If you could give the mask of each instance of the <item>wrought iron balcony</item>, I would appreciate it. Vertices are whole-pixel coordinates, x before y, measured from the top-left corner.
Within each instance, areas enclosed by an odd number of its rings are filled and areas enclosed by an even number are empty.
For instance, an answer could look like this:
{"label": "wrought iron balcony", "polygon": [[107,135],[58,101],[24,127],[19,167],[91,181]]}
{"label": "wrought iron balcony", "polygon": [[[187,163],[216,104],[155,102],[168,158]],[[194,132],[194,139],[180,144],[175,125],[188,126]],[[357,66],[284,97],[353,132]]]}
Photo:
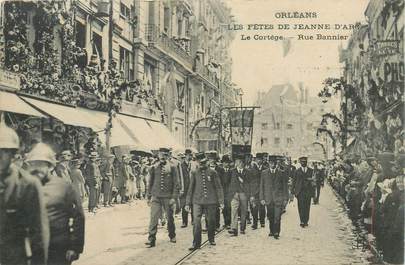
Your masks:
{"label": "wrought iron balcony", "polygon": [[193,62],[192,58],[190,54],[190,40],[186,38],[171,38],[164,33],[160,31],[158,25],[152,24],[146,24],[145,29],[145,37],[149,44],[149,45],[157,47],[170,56],[178,60],[183,63],[191,69]]}

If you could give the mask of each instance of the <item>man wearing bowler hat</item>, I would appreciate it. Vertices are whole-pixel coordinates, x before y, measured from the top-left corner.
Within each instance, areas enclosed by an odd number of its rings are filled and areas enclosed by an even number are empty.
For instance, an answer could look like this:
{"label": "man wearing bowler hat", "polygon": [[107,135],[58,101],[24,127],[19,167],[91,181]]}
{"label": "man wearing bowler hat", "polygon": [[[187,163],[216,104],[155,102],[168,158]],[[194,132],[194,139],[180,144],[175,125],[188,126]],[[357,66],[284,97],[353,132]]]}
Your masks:
{"label": "man wearing bowler hat", "polygon": [[256,162],[252,167],[251,171],[252,171],[251,175],[252,177],[250,182],[251,192],[251,196],[250,200],[251,206],[251,210],[253,221],[252,229],[257,229],[258,223],[260,221],[261,228],[265,226],[265,221],[266,207],[260,203],[260,197],[259,199],[260,191],[260,187],[261,173],[269,166],[263,163],[267,159],[267,155],[264,153],[257,153],[255,158]]}
{"label": "man wearing bowler hat", "polygon": [[111,206],[112,206],[110,203],[111,199],[112,183],[114,182],[115,176],[115,170],[113,164],[116,155],[110,154],[105,159],[100,169],[102,177],[102,183],[103,203],[104,207]]}
{"label": "man wearing bowler hat", "polygon": [[292,186],[292,193],[296,196],[298,203],[298,208],[300,219],[300,226],[303,228],[308,226],[310,212],[311,200],[314,195],[314,187],[315,183],[313,171],[312,169],[308,167],[308,157],[304,156],[299,158],[299,160],[301,167],[296,170]]}
{"label": "man wearing bowler hat", "polygon": [[288,193],[288,180],[285,175],[285,172],[281,170],[277,163],[277,156],[269,156],[269,168],[264,170],[261,172],[260,191],[260,198],[261,204],[266,206],[267,210],[267,214],[269,221],[269,225],[270,231],[269,236],[274,236],[275,240],[279,238],[281,227],[281,216],[283,207],[283,203]]}
{"label": "man wearing bowler hat", "polygon": [[196,155],[199,164],[197,168],[191,172],[190,183],[187,194],[186,205],[188,211],[193,204],[193,232],[194,238],[192,247],[188,250],[194,250],[200,248],[201,244],[201,234],[202,230],[201,225],[201,218],[203,213],[205,213],[208,229],[208,238],[210,245],[215,245],[215,239],[216,213],[218,206],[223,209],[223,192],[219,177],[214,169],[207,165],[206,155],[202,152]]}
{"label": "man wearing bowler hat", "polygon": [[168,158],[171,151],[167,148],[159,148],[159,160],[155,165],[151,167],[150,174],[150,178],[148,188],[148,204],[150,205],[151,211],[148,242],[146,244],[150,248],[155,247],[158,222],[161,215],[162,208],[164,209],[168,223],[168,229],[170,241],[172,243],[176,243],[176,237],[174,219],[174,209],[179,193],[179,185],[178,181],[177,170],[173,164],[169,163]]}
{"label": "man wearing bowler hat", "polygon": [[101,187],[101,175],[99,167],[97,163],[97,160],[99,157],[97,152],[91,152],[89,156],[88,155],[89,160],[84,171],[86,180],[86,183],[89,189],[89,196],[88,211],[91,212],[95,213],[96,211],[96,207],[98,207],[98,203],[99,195]]}
{"label": "man wearing bowler hat", "polygon": [[232,173],[231,167],[232,162],[228,155],[223,155],[222,160],[221,158],[222,165],[219,167],[218,172],[223,190],[224,196],[224,207],[222,211],[224,222],[224,228],[229,229],[230,229],[231,221],[231,199],[229,195],[229,188],[231,177],[231,171]]}
{"label": "man wearing bowler hat", "polygon": [[235,168],[232,170],[229,190],[229,194],[231,198],[231,230],[228,232],[233,236],[238,236],[238,212],[240,209],[240,233],[245,235],[246,222],[248,207],[248,197],[250,193],[250,185],[247,173],[244,164],[245,154],[234,154],[235,162]]}
{"label": "man wearing bowler hat", "polygon": [[186,202],[186,198],[189,186],[190,180],[191,160],[192,162],[193,157],[192,150],[190,149],[186,149],[184,154],[185,156],[181,163],[181,166],[183,174],[183,181],[184,193],[180,195],[180,204],[182,215],[182,226],[180,227],[184,228],[188,226],[188,220],[189,212],[185,210]]}
{"label": "man wearing bowler hat", "polygon": [[[217,151],[213,150],[206,152],[206,156],[208,160],[208,166],[217,173],[218,177],[222,172],[221,171],[221,169],[218,165],[218,155]],[[217,207],[216,214],[216,223],[215,228],[216,226],[216,231],[219,231],[220,229],[220,207]],[[220,180],[220,177],[219,178]]]}

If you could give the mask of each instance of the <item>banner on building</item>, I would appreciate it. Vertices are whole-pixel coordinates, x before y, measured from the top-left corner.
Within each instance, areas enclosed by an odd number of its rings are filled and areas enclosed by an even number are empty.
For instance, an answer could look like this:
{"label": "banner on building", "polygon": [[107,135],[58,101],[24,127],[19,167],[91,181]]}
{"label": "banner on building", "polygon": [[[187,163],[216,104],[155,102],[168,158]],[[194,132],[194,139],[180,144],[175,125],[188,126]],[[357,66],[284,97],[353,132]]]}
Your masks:
{"label": "banner on building", "polygon": [[230,111],[230,123],[231,133],[232,145],[247,146],[251,146],[252,144],[253,121],[254,117],[254,109],[234,109]]}

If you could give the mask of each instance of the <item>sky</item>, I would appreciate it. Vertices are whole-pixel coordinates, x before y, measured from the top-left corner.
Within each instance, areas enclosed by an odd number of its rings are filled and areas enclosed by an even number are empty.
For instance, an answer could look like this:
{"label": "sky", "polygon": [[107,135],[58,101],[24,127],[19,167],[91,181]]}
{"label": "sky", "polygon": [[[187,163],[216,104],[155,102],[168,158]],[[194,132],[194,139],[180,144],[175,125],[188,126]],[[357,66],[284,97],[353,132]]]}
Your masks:
{"label": "sky", "polygon": [[[298,40],[298,34],[313,35],[320,33],[327,35],[350,35],[352,30],[307,31],[285,30],[281,31],[275,30],[261,30],[257,31],[247,30],[247,24],[263,23],[270,24],[331,24],[332,28],[336,24],[355,24],[355,22],[365,22],[364,12],[370,0],[235,0],[225,0],[226,4],[230,7],[236,23],[243,24],[245,29],[235,31],[235,38],[230,46],[233,63],[232,69],[233,82],[244,91],[243,99],[245,104],[253,104],[257,97],[257,92],[269,90],[273,85],[289,82],[297,88],[298,82],[303,82],[305,87],[308,87],[310,96],[316,96],[322,86],[322,81],[328,77],[339,77],[342,72],[342,66],[339,62],[338,53],[339,44],[346,48],[347,41],[325,40]],[[242,34],[254,36],[255,34],[264,35],[281,35],[285,37],[292,37],[290,51],[284,58],[282,41],[254,40],[241,40]],[[316,12],[318,18],[308,19],[285,19],[275,17],[277,12]]]}

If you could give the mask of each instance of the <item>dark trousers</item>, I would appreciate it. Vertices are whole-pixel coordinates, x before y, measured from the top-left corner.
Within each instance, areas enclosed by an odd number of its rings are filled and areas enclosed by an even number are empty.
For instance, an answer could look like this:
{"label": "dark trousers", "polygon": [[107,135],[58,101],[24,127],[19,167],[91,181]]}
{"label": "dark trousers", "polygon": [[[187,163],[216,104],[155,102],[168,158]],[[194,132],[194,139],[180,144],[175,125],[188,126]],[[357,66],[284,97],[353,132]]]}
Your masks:
{"label": "dark trousers", "polygon": [[225,200],[224,203],[224,208],[222,212],[223,213],[224,223],[225,226],[230,226],[231,224],[231,205],[230,200]]}
{"label": "dark trousers", "polygon": [[321,184],[320,183],[318,184],[317,182],[316,187],[316,194],[314,200],[315,203],[319,203],[320,192],[321,188]]}
{"label": "dark trousers", "polygon": [[162,207],[164,211],[165,211],[167,220],[167,226],[169,234],[169,238],[171,239],[175,237],[176,236],[175,231],[174,217],[172,216],[174,215],[173,210],[173,206],[169,204],[170,199],[168,198],[162,198],[152,197],[150,207],[151,211],[149,229],[149,238],[148,238],[150,242],[155,242],[156,240],[157,228],[159,220],[159,219],[162,215]]}
{"label": "dark trousers", "polygon": [[110,202],[111,190],[111,182],[109,181],[103,181],[102,185],[103,201],[104,205],[106,205]]}
{"label": "dark trousers", "polygon": [[185,206],[184,205],[181,209],[182,219],[182,224],[184,225],[188,225],[188,218],[189,212],[185,210]]}
{"label": "dark trousers", "polygon": [[67,249],[63,248],[53,248],[52,245],[49,249],[48,256],[48,265],[69,265],[72,263],[66,260],[66,255]]}
{"label": "dark trousers", "polygon": [[265,224],[266,210],[266,206],[265,206],[261,204],[257,201],[253,206],[251,203],[251,212],[253,219],[253,225],[256,226],[260,220],[260,224]]}
{"label": "dark trousers", "polygon": [[89,187],[89,199],[88,208],[89,210],[93,210],[98,204],[99,194],[99,189],[98,189],[94,187]]}
{"label": "dark trousers", "polygon": [[217,206],[216,213],[216,219],[215,219],[216,221],[215,225],[216,229],[219,229],[220,227],[220,215],[221,211],[219,207],[220,206]]}
{"label": "dark trousers", "polygon": [[119,187],[118,190],[118,194],[119,194],[121,199],[121,203],[124,202],[128,201],[127,200],[126,193],[126,187]]}
{"label": "dark trousers", "polygon": [[193,242],[193,246],[197,247],[201,246],[201,235],[202,231],[201,222],[202,215],[204,212],[205,216],[207,225],[208,239],[211,243],[215,241],[215,235],[216,211],[218,207],[216,204],[208,205],[193,204],[193,234],[194,238]]}
{"label": "dark trousers", "polygon": [[266,204],[267,212],[267,216],[269,220],[269,224],[270,232],[275,235],[276,235],[280,234],[281,226],[281,221],[282,207],[283,207],[281,203],[275,203],[273,202],[267,205]]}
{"label": "dark trousers", "polygon": [[298,208],[300,219],[301,224],[308,224],[310,212],[311,200],[312,195],[302,192],[300,192],[297,196]]}

